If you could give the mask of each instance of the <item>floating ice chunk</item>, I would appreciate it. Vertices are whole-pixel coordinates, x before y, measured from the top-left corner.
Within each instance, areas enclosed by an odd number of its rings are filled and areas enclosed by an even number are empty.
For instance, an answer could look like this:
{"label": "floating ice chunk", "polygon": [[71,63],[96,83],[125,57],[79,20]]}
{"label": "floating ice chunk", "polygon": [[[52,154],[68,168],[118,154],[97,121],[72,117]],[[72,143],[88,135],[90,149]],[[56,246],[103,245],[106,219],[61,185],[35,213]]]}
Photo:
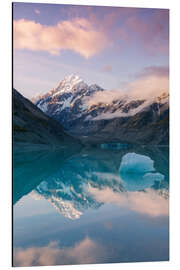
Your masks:
{"label": "floating ice chunk", "polygon": [[154,165],[154,161],[150,158],[147,156],[134,153],[129,153],[125,155],[124,154],[120,167],[120,176],[123,182],[123,184],[126,190],[130,191],[134,191],[143,190],[152,187],[156,180],[157,181],[161,181],[164,179],[164,175],[161,174],[157,172],[155,172]]}
{"label": "floating ice chunk", "polygon": [[165,177],[164,176],[163,174],[156,172],[158,173],[146,173],[143,177],[145,181],[149,180],[150,179],[154,182],[159,181],[163,181]]}
{"label": "floating ice chunk", "polygon": [[147,156],[134,153],[127,153],[127,154],[123,156],[122,161],[120,167],[120,173],[136,173],[134,174],[140,173],[145,174],[143,173],[155,171],[154,166],[154,161],[150,158]]}
{"label": "floating ice chunk", "polygon": [[156,181],[163,181],[164,177],[164,175],[155,172],[149,173],[149,172],[144,174],[140,173],[120,173],[120,176],[123,182],[123,187],[124,185],[125,190],[130,191],[135,191],[144,190],[153,186]]}

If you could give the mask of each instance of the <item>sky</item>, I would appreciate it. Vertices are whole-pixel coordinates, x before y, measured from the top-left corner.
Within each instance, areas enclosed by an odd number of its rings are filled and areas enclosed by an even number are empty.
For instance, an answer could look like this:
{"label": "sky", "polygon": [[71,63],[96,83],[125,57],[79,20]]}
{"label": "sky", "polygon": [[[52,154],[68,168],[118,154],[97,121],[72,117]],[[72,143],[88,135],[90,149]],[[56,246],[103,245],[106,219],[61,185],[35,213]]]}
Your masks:
{"label": "sky", "polygon": [[97,84],[107,90],[115,90],[124,89],[128,91],[127,85],[135,84],[140,85],[140,89],[146,88],[147,83],[158,85],[164,87],[165,81],[168,85],[169,71],[169,11],[164,9],[124,8],[113,7],[83,6],[52,4],[20,3],[13,3],[13,86],[28,99],[39,94],[46,93],[57,85],[59,81],[69,74],[77,74],[88,84]]}

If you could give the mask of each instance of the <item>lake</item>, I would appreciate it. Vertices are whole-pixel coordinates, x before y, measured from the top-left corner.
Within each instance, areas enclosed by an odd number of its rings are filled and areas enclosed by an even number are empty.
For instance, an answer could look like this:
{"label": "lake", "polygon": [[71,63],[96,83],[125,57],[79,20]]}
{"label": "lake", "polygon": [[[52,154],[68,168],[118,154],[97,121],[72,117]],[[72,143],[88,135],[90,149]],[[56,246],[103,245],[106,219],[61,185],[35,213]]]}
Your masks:
{"label": "lake", "polygon": [[149,147],[115,144],[104,144],[97,147],[85,147],[78,153],[66,147],[62,150],[50,151],[38,151],[19,153],[14,153],[13,205],[13,266],[21,266],[52,265],[98,263],[109,263],[151,261],[169,261],[169,147]]}

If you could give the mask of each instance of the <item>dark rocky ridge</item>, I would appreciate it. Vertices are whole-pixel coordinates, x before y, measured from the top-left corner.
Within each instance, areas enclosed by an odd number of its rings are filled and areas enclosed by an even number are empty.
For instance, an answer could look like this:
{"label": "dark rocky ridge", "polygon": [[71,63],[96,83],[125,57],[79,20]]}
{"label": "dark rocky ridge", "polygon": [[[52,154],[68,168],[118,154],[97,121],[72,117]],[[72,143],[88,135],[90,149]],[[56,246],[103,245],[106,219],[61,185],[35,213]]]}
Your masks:
{"label": "dark rocky ridge", "polygon": [[72,145],[75,147],[80,147],[80,142],[69,135],[65,132],[63,127],[56,121],[45,114],[31,102],[27,99],[22,96],[17,90],[13,89],[13,133],[14,149],[18,149],[23,150],[24,148],[32,151],[35,148],[40,148],[50,147],[52,148],[57,147],[61,147],[66,144]]}

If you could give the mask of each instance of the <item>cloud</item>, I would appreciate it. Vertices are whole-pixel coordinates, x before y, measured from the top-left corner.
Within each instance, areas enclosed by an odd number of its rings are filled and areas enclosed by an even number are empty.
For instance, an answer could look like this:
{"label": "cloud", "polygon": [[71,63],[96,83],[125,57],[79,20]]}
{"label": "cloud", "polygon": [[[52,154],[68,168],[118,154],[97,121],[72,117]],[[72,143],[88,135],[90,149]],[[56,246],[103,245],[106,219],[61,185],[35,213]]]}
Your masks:
{"label": "cloud", "polygon": [[134,98],[139,99],[148,99],[160,96],[163,93],[169,93],[169,68],[165,66],[150,66],[152,67],[147,67],[142,70],[133,82],[129,83],[128,87],[129,93],[132,97],[134,100]]}
{"label": "cloud", "polygon": [[145,48],[145,49],[154,54],[155,53],[167,53],[169,49],[169,11],[167,10],[155,10],[149,20],[140,16],[134,15],[127,19],[126,24],[127,29],[129,29],[132,33],[136,34],[136,39],[139,39],[143,44]]}
{"label": "cloud", "polygon": [[99,28],[102,32],[106,34],[113,44],[123,52],[129,46],[133,51],[133,44],[135,43],[140,45],[147,53],[153,54],[167,54],[169,49],[169,11],[164,9],[153,9],[131,8],[121,8],[101,7],[101,11],[102,15],[98,14],[97,10],[89,10],[89,17]]}
{"label": "cloud", "polygon": [[138,79],[133,82],[129,84],[129,88],[130,94],[133,99],[148,99],[155,98],[159,96],[163,93],[168,93],[169,91],[169,78],[166,76],[161,76],[152,75],[142,78]]}
{"label": "cloud", "polygon": [[[144,16],[144,9],[123,8],[97,7],[77,7],[73,6],[68,8],[64,8],[63,12],[68,19],[60,22],[54,26],[43,25],[34,21],[22,19],[14,21],[14,41],[15,48],[19,49],[40,50],[47,51],[53,54],[58,54],[63,50],[72,50],[87,58],[91,57],[101,52],[104,48],[114,46],[122,51],[129,47],[133,49],[133,42],[138,44],[151,54],[160,53],[167,53],[169,48],[169,14],[168,10],[146,10],[146,16]],[[39,14],[40,12],[37,8],[34,13]]]}
{"label": "cloud", "polygon": [[[114,9],[109,9],[109,12],[105,12],[104,16],[99,23],[101,23],[102,27],[102,31],[104,31],[112,41],[115,45],[120,47],[122,52],[129,46],[132,50],[134,49],[133,45],[137,44],[148,53],[152,55],[157,54],[167,54],[169,50],[169,11],[164,9],[153,9],[131,8],[118,8]],[[95,20],[98,21],[98,19]]]}
{"label": "cloud", "polygon": [[57,242],[50,242],[48,246],[42,247],[32,247],[25,249],[20,248],[16,248],[14,252],[14,266],[19,266],[23,267],[28,266],[46,266],[50,265],[71,264],[87,264],[96,262],[99,255],[103,250],[102,246],[88,237],[87,237],[79,243],[72,247],[60,248]]}
{"label": "cloud", "polygon": [[146,192],[142,192],[138,191],[134,192],[118,193],[109,188],[102,189],[100,190],[91,186],[89,186],[89,191],[95,198],[98,202],[105,203],[111,203],[116,204],[122,207],[127,207],[132,210],[140,213],[148,215],[153,217],[164,216],[168,216],[169,212],[169,201],[166,199],[156,191],[152,189],[146,189]]}
{"label": "cloud", "polygon": [[40,14],[40,10],[36,9],[35,8],[35,13],[38,14]]}
{"label": "cloud", "polygon": [[148,102],[145,102],[137,108],[131,109],[131,111],[127,113],[121,112],[122,111],[113,112],[113,113],[111,112],[107,113],[109,112],[102,113],[97,116],[92,118],[91,116],[87,116],[86,119],[87,120],[92,120],[94,121],[99,120],[112,119],[120,117],[126,117],[133,116],[138,113],[142,110],[143,110],[144,107],[148,105]]}
{"label": "cloud", "polygon": [[124,93],[123,91],[115,90],[106,90],[102,92],[95,92],[95,94],[91,97],[84,98],[84,102],[90,107],[97,104],[101,103],[110,104],[113,100],[120,99],[124,97]]}
{"label": "cloud", "polygon": [[108,43],[106,36],[102,32],[98,31],[90,21],[84,18],[77,18],[72,20],[59,22],[56,26],[48,26],[37,23],[35,21],[22,19],[14,21],[14,47],[17,49],[28,49],[34,51],[38,50],[43,51],[47,51],[52,54],[59,54],[63,49],[72,50],[75,52],[80,54],[86,58],[91,57],[100,52],[105,48]]}
{"label": "cloud", "polygon": [[[84,102],[90,107],[99,103],[110,104],[115,100],[122,99],[126,99],[129,101],[137,99],[149,99],[156,98],[164,92],[169,93],[169,72],[168,67],[156,66],[151,66],[153,67],[148,67],[144,69],[136,76],[135,80],[126,84],[123,89],[111,90],[106,90],[102,92],[97,92],[90,98],[84,98]],[[136,113],[142,108],[139,106],[136,111],[132,109],[132,113]],[[115,117],[115,114],[111,114],[107,117]],[[118,114],[119,117],[119,111]]]}
{"label": "cloud", "polygon": [[109,72],[108,73],[112,71],[112,66],[110,65],[105,65],[103,68],[104,73],[105,72]]}
{"label": "cloud", "polygon": [[141,73],[137,74],[137,78],[140,78],[150,76],[165,77],[169,77],[169,67],[165,66],[149,66],[151,67],[147,67],[143,69]]}

